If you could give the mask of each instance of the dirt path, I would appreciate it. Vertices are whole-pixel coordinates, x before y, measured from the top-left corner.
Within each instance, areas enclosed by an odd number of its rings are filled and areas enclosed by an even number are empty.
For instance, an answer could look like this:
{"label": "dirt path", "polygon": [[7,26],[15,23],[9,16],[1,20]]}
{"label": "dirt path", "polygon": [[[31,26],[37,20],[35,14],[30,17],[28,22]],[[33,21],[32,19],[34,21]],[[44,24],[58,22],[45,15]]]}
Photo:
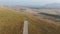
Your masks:
{"label": "dirt path", "polygon": [[26,19],[24,22],[23,30],[23,34],[28,34],[28,21]]}

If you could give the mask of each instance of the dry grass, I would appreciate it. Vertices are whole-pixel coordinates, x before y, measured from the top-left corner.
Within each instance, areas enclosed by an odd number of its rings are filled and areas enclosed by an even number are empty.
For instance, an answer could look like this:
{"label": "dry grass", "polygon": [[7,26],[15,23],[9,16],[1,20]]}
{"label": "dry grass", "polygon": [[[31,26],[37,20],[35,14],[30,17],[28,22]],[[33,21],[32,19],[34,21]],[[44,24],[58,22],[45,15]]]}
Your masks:
{"label": "dry grass", "polygon": [[28,17],[29,23],[29,34],[60,34],[60,24],[54,21],[48,20],[48,19],[36,18],[36,16],[30,16]]}
{"label": "dry grass", "polygon": [[22,14],[18,12],[15,12],[11,10],[9,10],[5,8],[0,8],[0,34],[22,34],[22,29],[24,18]]}
{"label": "dry grass", "polygon": [[[22,32],[23,27],[24,17],[26,17],[29,22],[29,34],[60,34],[60,25],[55,23],[58,23],[56,22],[51,20],[39,18],[35,16],[31,15],[25,15],[21,13],[13,11],[14,10],[9,10],[5,8],[0,8],[0,34],[22,34],[23,30]],[[59,23],[60,23],[60,22],[59,21]]]}

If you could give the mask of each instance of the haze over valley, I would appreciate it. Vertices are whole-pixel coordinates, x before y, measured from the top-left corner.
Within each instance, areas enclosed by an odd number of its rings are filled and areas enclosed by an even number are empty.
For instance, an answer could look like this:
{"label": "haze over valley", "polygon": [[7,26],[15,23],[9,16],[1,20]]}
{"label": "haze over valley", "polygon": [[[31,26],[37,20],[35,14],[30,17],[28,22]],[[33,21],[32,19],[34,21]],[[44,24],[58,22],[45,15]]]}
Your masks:
{"label": "haze over valley", "polygon": [[[52,0],[54,1],[50,0],[0,0],[0,34],[26,34],[24,33],[33,34],[60,34],[60,0]],[[27,31],[27,29],[28,29],[28,30]]]}

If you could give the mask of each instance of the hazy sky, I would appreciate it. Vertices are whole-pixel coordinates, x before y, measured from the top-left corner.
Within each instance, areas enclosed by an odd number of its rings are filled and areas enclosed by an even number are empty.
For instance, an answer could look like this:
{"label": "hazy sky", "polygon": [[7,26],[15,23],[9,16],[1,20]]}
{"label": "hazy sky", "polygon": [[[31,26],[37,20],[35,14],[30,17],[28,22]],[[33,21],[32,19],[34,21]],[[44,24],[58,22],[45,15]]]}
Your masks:
{"label": "hazy sky", "polygon": [[16,5],[14,4],[21,5],[42,5],[52,3],[60,3],[60,0],[0,0],[0,5]]}

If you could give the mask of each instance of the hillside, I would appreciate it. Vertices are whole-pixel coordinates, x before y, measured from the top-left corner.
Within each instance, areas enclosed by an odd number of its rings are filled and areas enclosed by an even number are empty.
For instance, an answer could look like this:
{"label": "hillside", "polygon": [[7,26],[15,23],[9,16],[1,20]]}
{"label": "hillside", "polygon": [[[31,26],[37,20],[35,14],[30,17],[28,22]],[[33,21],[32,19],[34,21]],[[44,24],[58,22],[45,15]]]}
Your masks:
{"label": "hillside", "polygon": [[38,13],[43,12],[43,13],[47,13],[51,14],[60,15],[60,9],[38,9]]}
{"label": "hillside", "polygon": [[26,17],[29,24],[29,32],[28,30],[29,34],[60,34],[60,23],[59,25],[60,22],[56,22],[53,20],[48,19],[44,19],[44,17],[42,16],[38,17],[40,16],[36,16],[29,14],[23,14],[22,12],[18,12],[11,10],[10,10],[6,8],[0,7],[0,34],[22,34],[23,30],[22,32],[23,26],[23,25],[25,17]]}
{"label": "hillside", "polygon": [[58,8],[56,9],[60,8],[60,3],[51,3],[49,4],[45,4],[47,5],[42,6],[42,8]]}
{"label": "hillside", "polygon": [[27,13],[36,14],[40,12],[48,13],[51,14],[60,15],[60,9],[56,8],[37,8],[39,9],[35,8],[26,7],[18,5],[16,6],[7,6],[5,7],[10,8],[14,10]]}
{"label": "hillside", "polygon": [[22,34],[22,28],[24,19],[22,18],[24,18],[22,14],[18,12],[13,11],[6,8],[0,7],[0,34]]}
{"label": "hillside", "polygon": [[47,16],[46,18],[41,16],[37,18],[35,17],[36,18],[32,17],[29,16],[29,34],[60,34],[60,21],[57,21],[57,22],[54,20],[47,19]]}

